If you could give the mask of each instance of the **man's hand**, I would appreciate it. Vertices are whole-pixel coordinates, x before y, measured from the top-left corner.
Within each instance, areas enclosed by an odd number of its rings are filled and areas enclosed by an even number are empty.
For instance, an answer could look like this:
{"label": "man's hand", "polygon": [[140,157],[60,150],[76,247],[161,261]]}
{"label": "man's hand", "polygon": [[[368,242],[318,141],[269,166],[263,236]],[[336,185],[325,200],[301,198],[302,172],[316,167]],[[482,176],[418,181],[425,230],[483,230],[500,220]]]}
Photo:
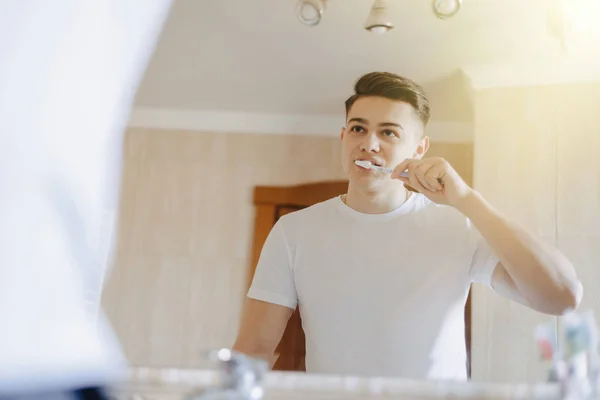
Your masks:
{"label": "man's hand", "polygon": [[[492,279],[492,285],[499,294],[526,305],[535,310],[554,315],[561,315],[568,310],[577,309],[583,294],[583,288],[570,261],[557,249],[545,243],[505,217],[465,183],[447,161],[441,158],[427,158],[421,160],[407,159],[395,168],[391,178],[400,180],[426,196],[435,203],[453,206],[472,222],[500,260],[495,269]],[[408,178],[400,176],[403,171],[408,171]]]}
{"label": "man's hand", "polygon": [[[449,205],[458,208],[462,201],[466,199],[473,191],[445,159],[436,157],[421,159],[407,159],[397,166],[392,174],[392,179],[397,179],[405,183],[424,195],[429,199],[435,203]],[[399,175],[406,171],[408,174],[408,178]]]}

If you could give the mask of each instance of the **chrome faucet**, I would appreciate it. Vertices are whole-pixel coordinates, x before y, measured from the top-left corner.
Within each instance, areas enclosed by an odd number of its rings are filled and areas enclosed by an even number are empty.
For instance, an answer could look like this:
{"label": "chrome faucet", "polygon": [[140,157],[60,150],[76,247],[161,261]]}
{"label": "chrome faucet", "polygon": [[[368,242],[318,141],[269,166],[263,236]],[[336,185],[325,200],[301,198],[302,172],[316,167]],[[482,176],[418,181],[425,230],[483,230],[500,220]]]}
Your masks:
{"label": "chrome faucet", "polygon": [[219,369],[219,376],[218,383],[214,386],[186,396],[186,400],[257,400],[262,399],[264,391],[262,385],[263,379],[265,374],[268,369],[268,363],[263,360],[253,358],[226,348],[208,352],[209,359],[217,362]]}

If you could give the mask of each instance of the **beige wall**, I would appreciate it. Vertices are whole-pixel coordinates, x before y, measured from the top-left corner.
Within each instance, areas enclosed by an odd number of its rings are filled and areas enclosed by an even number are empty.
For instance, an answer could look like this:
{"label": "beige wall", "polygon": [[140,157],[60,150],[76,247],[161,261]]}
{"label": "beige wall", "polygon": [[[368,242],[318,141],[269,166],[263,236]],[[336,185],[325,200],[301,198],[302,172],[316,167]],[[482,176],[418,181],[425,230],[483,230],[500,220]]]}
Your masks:
{"label": "beige wall", "polygon": [[130,130],[126,136],[126,142],[119,242],[114,269],[105,291],[105,308],[133,365],[166,366],[192,366],[198,364],[201,350],[231,345],[236,331],[250,257],[253,218],[252,187],[261,184],[277,185],[341,177],[337,140],[330,138],[232,134],[209,134],[175,131]]}
{"label": "beige wall", "polygon": [[[600,178],[600,84],[582,84],[496,89],[478,92],[475,96],[474,187],[501,210],[552,244],[558,245],[574,263],[586,290],[581,310],[595,310],[596,314],[600,313],[600,298],[597,294],[600,281]],[[486,288],[477,287],[474,293],[473,328],[473,370],[475,379],[502,381],[533,381],[546,378],[545,368],[540,362],[533,338],[535,325],[550,320],[560,325],[560,320],[534,312],[501,298]]]}
{"label": "beige wall", "polygon": [[[127,131],[118,247],[113,270],[104,293],[104,305],[132,365],[189,367],[202,365],[200,351],[232,344],[238,324],[250,259],[254,212],[252,204],[252,188],[257,185],[289,185],[304,182],[343,178],[340,163],[340,148],[338,139],[313,136],[231,134],[213,134],[194,132],[143,130]],[[472,154],[470,145],[433,143],[430,155],[445,155],[465,177],[471,174]]]}

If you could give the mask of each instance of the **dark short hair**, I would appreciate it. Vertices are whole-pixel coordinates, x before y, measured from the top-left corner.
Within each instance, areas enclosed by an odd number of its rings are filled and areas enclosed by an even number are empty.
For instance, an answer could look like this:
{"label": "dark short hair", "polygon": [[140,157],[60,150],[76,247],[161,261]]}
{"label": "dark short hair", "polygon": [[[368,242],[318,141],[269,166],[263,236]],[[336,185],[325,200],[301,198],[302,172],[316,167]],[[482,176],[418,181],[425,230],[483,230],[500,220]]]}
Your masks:
{"label": "dark short hair", "polygon": [[424,125],[427,125],[430,118],[430,103],[422,87],[410,79],[388,72],[371,72],[360,77],[357,81],[354,88],[355,94],[351,96],[345,101],[346,115],[354,103],[361,97],[376,96],[398,101],[406,102],[413,107],[417,115]]}

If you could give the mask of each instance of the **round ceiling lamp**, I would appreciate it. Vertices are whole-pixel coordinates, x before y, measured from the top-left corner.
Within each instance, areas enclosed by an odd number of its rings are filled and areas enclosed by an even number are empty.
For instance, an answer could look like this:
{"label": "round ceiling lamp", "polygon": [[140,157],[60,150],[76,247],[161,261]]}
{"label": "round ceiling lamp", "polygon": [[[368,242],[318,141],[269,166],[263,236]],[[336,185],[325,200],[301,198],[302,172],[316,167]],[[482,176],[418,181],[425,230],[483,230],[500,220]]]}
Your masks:
{"label": "round ceiling lamp", "polygon": [[460,11],[462,4],[462,0],[432,0],[432,5],[433,11],[436,16],[441,19],[445,19],[450,17],[454,15]]}
{"label": "round ceiling lamp", "polygon": [[[364,26],[366,30],[377,34],[381,34],[390,31],[394,26],[388,14],[388,0],[374,0],[368,17]],[[325,11],[327,0],[297,0],[296,7],[296,14],[301,23],[308,26],[314,26],[319,24]],[[441,19],[446,19],[451,17],[460,11],[462,4],[462,0],[432,0],[432,9],[435,16]]]}
{"label": "round ceiling lamp", "polygon": [[311,26],[317,25],[320,21],[325,10],[325,6],[326,0],[298,0],[296,7],[296,13],[298,18],[302,23],[306,25]]}

